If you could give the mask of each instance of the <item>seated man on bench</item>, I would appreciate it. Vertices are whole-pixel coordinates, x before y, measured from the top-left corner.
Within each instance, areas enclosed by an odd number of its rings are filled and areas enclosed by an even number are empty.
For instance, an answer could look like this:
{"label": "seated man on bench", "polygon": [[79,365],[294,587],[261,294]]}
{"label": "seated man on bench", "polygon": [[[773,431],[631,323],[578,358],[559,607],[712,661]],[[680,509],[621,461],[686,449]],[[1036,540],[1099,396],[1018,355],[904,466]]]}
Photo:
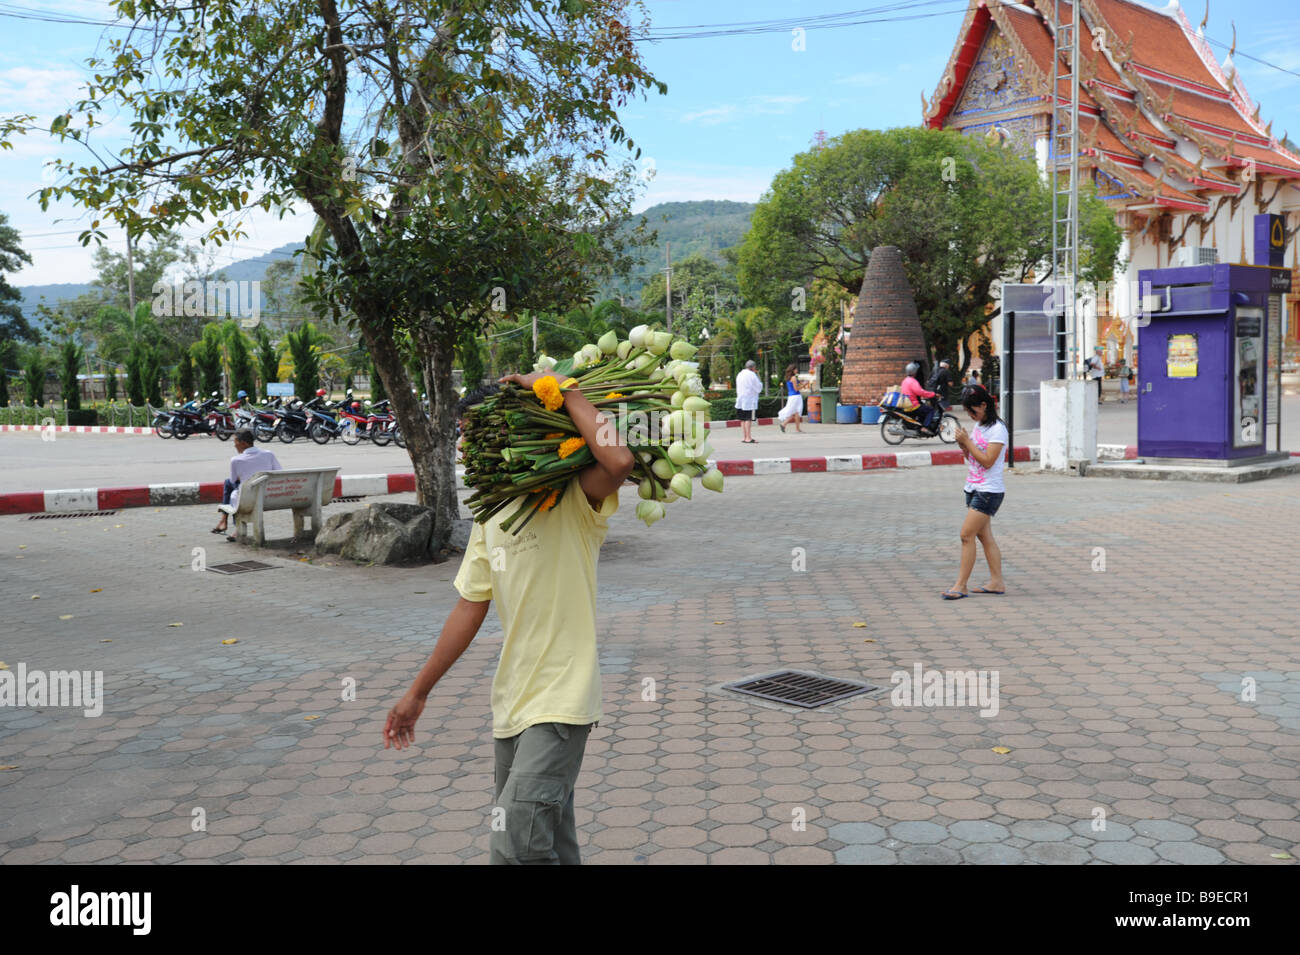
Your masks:
{"label": "seated man on bench", "polygon": [[[223,505],[229,505],[235,510],[238,506],[239,487],[243,480],[259,472],[283,470],[281,464],[273,453],[255,446],[254,435],[250,429],[244,428],[236,432],[233,439],[236,453],[230,460],[230,477],[225,480],[223,491]],[[212,529],[212,533],[223,534],[227,531],[228,520],[226,511],[220,511],[220,519],[218,525]],[[227,539],[232,542],[236,539],[231,534]]]}

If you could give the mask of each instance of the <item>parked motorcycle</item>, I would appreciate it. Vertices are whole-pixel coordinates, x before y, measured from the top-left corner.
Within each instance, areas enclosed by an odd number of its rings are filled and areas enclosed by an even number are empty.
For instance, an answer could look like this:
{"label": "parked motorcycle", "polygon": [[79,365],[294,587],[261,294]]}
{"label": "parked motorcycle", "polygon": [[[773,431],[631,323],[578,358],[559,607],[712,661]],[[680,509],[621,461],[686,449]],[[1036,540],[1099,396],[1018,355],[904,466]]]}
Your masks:
{"label": "parked motorcycle", "polygon": [[932,429],[923,427],[920,420],[920,407],[910,411],[882,405],[881,410],[882,416],[880,424],[882,439],[889,445],[898,445],[908,438],[923,439],[938,437],[945,443],[954,443],[959,425],[957,418],[952,414],[944,412],[936,399],[924,399],[924,403],[935,409],[935,425]]}
{"label": "parked motorcycle", "polygon": [[324,445],[341,434],[341,427],[336,415],[338,405],[331,405],[326,398],[324,389],[320,389],[315,396],[303,406],[310,416],[308,434],[316,443]]}
{"label": "parked motorcycle", "polygon": [[305,407],[301,400],[295,400],[275,410],[275,414],[278,420],[275,430],[275,435],[285,444],[291,443],[299,437],[304,437],[308,435],[311,413]]}
{"label": "parked motorcycle", "polygon": [[210,416],[216,409],[220,400],[217,392],[213,392],[211,396],[200,404],[196,404],[198,396],[174,413],[171,425],[173,436],[182,441],[192,434],[215,434],[216,426]]}

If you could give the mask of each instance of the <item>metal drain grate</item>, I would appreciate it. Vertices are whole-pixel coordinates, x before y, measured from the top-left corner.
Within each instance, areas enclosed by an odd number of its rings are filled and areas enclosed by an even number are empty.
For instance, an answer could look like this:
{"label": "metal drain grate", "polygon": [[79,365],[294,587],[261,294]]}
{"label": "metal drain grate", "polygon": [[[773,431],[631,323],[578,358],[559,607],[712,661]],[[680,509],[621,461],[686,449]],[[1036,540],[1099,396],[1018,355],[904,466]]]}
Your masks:
{"label": "metal drain grate", "polygon": [[343,496],[341,497],[336,497],[332,498],[332,503],[353,503],[361,501],[361,496]]}
{"label": "metal drain grate", "polygon": [[775,702],[806,708],[814,708],[875,690],[880,687],[858,682],[835,679],[819,675],[793,671],[782,671],[777,673],[754,677],[724,685],[725,689]]}
{"label": "metal drain grate", "polygon": [[93,511],[77,512],[55,513],[42,513],[29,515],[28,520],[56,519],[111,516],[116,515],[117,510],[109,510],[107,511]]}
{"label": "metal drain grate", "polygon": [[257,561],[250,560],[249,561],[235,562],[208,566],[207,570],[218,574],[229,575],[275,569],[276,566]]}

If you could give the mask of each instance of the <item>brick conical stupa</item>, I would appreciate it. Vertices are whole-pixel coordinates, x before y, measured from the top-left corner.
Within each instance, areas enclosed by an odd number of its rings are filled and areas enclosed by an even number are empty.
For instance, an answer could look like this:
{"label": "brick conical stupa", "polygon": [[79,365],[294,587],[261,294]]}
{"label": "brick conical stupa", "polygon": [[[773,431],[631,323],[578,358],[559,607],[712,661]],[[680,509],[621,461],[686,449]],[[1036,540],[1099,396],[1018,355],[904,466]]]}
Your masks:
{"label": "brick conical stupa", "polygon": [[904,368],[909,361],[923,359],[925,352],[923,335],[912,291],[906,276],[900,251],[896,246],[881,246],[873,250],[854,312],[850,341],[841,383],[840,402],[846,405],[876,405],[889,386],[899,385],[904,376]]}

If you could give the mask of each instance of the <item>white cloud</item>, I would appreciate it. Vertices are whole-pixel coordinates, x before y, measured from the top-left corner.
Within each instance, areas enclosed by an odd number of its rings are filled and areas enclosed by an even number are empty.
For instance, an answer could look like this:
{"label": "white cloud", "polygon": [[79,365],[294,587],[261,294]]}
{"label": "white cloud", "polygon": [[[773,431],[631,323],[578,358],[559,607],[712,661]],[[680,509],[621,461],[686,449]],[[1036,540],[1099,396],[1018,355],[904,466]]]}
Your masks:
{"label": "white cloud", "polygon": [[80,72],[66,68],[36,68],[28,66],[15,66],[0,71],[0,108],[9,113],[18,112],[40,114],[51,114],[62,111],[81,95],[84,79]]}
{"label": "white cloud", "polygon": [[737,107],[733,105],[725,105],[686,114],[682,118],[684,123],[699,122],[705,125],[714,125],[724,122],[737,113]]}
{"label": "white cloud", "polygon": [[703,125],[717,125],[731,121],[758,116],[783,114],[791,112],[798,105],[807,102],[808,97],[791,95],[762,95],[749,97],[739,103],[730,103],[688,113],[681,116],[684,123],[699,123]]}

